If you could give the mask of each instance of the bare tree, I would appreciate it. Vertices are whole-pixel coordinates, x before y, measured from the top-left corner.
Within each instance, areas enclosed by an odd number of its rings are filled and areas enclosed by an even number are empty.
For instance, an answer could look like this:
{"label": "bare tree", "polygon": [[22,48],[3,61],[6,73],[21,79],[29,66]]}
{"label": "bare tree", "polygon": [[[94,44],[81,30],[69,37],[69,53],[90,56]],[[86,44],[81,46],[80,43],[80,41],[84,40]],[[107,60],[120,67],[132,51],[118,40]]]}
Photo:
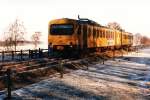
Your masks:
{"label": "bare tree", "polygon": [[149,38],[146,36],[142,36],[141,40],[141,44],[146,45],[150,45],[150,38]]}
{"label": "bare tree", "polygon": [[140,33],[136,33],[133,37],[133,46],[136,46],[141,45],[142,35]]}
{"label": "bare tree", "polygon": [[111,22],[107,24],[108,27],[114,29],[121,30],[119,31],[124,31],[120,25],[119,23],[115,22]]}
{"label": "bare tree", "polygon": [[22,22],[18,19],[17,19],[13,22],[15,23],[10,24],[7,30],[7,32],[5,32],[5,41],[4,39],[7,49],[9,48],[7,47],[11,48],[11,49],[16,51],[18,44],[25,40],[24,37],[24,35],[26,32],[23,22]]}
{"label": "bare tree", "polygon": [[34,45],[35,50],[36,49],[38,44],[40,43],[41,32],[35,32],[31,37],[32,42]]}

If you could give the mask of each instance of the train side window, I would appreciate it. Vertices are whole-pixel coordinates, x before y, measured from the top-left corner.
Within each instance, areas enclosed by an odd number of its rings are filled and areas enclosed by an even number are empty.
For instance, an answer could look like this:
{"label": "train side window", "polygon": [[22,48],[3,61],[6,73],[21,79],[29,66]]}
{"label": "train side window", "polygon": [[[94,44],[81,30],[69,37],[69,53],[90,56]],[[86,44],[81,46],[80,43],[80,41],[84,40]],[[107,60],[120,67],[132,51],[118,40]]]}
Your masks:
{"label": "train side window", "polygon": [[110,36],[110,34],[108,30],[107,32],[107,38],[111,37]]}
{"label": "train side window", "polygon": [[102,32],[102,37],[105,38],[105,33],[103,29]]}
{"label": "train side window", "polygon": [[101,30],[101,35],[103,39],[104,34],[103,36],[103,30]]}
{"label": "train side window", "polygon": [[110,30],[110,37],[112,40],[112,32]]}
{"label": "train side window", "polygon": [[111,31],[107,31],[109,32],[109,38],[111,38]]}
{"label": "train side window", "polygon": [[105,38],[105,30],[103,30],[103,38]]}
{"label": "train side window", "polygon": [[106,38],[108,38],[108,31],[106,31],[106,32],[105,35],[106,33]]}
{"label": "train side window", "polygon": [[109,31],[109,38],[111,38],[111,31]]}
{"label": "train side window", "polygon": [[106,30],[104,30],[104,38],[106,38]]}
{"label": "train side window", "polygon": [[99,29],[97,27],[97,39],[99,36]]}
{"label": "train side window", "polygon": [[98,31],[99,31],[99,37],[101,37],[100,27]]}
{"label": "train side window", "polygon": [[99,28],[99,37],[101,37],[101,30]]}
{"label": "train side window", "polygon": [[92,26],[91,28],[90,26],[91,35],[92,37],[93,30]]}
{"label": "train side window", "polygon": [[112,39],[114,39],[114,32],[112,32]]}
{"label": "train side window", "polygon": [[96,30],[97,29],[93,28],[93,35],[94,39],[96,36]]}
{"label": "train side window", "polygon": [[106,31],[106,36],[107,40],[109,37],[109,33],[110,32]]}
{"label": "train side window", "polygon": [[109,30],[108,33],[108,38],[111,38],[111,34]]}
{"label": "train side window", "polygon": [[92,36],[91,35],[91,28],[89,26],[88,31],[88,37]]}

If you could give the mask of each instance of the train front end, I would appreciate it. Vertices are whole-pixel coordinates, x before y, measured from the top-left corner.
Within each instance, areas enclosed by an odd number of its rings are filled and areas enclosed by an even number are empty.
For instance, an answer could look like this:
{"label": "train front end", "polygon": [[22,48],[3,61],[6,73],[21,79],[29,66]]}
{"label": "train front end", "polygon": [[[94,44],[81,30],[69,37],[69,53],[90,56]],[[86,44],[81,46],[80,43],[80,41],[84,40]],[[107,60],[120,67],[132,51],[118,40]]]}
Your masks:
{"label": "train front end", "polygon": [[77,26],[75,22],[75,20],[64,18],[62,19],[58,19],[50,21],[48,30],[49,31],[48,38],[48,43],[54,50],[59,51],[66,50],[72,48],[70,49],[76,48],[78,43],[76,33],[77,33],[76,30]]}

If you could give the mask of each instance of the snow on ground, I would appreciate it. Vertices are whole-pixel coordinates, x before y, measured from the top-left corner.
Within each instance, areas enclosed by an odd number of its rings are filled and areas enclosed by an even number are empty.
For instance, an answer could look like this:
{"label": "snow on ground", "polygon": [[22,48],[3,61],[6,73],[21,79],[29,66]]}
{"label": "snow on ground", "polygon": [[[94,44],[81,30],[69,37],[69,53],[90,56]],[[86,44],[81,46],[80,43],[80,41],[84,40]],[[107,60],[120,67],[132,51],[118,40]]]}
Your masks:
{"label": "snow on ground", "polygon": [[[148,63],[150,60],[150,54],[146,53],[142,53],[145,51],[140,51],[140,53],[131,53],[128,55],[124,55],[124,57],[122,58],[116,58],[115,61],[111,60],[106,61],[104,65],[100,63],[91,66],[90,65],[88,70],[77,70],[70,73],[65,74],[63,79],[62,77],[62,80],[58,74],[57,77],[50,78],[46,80],[44,80],[40,82],[17,90],[12,92],[14,99],[19,99],[17,100],[24,99],[29,99],[48,100],[50,99],[61,100],[92,100],[141,100],[150,99],[150,76],[150,64]],[[2,95],[1,98],[5,98],[5,95]]]}

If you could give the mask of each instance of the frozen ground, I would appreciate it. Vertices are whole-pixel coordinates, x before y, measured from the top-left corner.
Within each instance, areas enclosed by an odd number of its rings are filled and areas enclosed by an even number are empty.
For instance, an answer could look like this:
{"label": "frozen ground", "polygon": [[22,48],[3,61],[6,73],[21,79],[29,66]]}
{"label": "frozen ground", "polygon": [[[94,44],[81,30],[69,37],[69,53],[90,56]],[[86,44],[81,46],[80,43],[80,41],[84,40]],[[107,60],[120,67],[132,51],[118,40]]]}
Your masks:
{"label": "frozen ground", "polygon": [[[64,78],[60,79],[58,73],[55,78],[54,76],[53,78],[49,78],[40,82],[23,88],[15,91],[13,91],[12,95],[15,100],[17,99],[19,100],[23,99],[28,100],[32,99],[43,100],[47,100],[51,99],[58,100],[90,100],[139,100],[150,100],[150,53],[150,49],[144,49],[146,50],[142,50],[137,53],[130,53],[129,55],[125,55],[123,58],[119,59],[119,58],[115,59],[115,61],[111,60],[106,61],[104,65],[100,63],[90,66],[88,70],[77,70],[70,73],[64,74]],[[0,98],[2,99],[6,96],[1,94]]]}

